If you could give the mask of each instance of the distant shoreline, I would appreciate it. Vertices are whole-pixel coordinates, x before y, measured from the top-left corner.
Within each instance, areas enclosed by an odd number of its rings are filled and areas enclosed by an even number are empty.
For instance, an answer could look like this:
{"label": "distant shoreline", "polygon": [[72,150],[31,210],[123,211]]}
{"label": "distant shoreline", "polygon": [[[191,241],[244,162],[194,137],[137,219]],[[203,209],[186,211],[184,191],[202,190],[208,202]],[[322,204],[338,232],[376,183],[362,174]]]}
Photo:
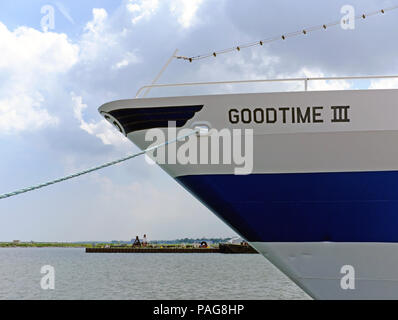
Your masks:
{"label": "distant shoreline", "polygon": [[[66,242],[39,242],[31,241],[27,242],[15,240],[11,242],[0,242],[0,248],[64,248],[101,248],[110,247],[108,248],[132,247],[132,242],[124,241],[108,241]],[[210,239],[206,238],[198,239],[184,238],[186,239],[166,240],[158,240],[149,242],[147,247],[156,248],[191,248],[198,247],[202,242],[206,242],[209,247],[218,248],[219,243],[227,243],[231,238],[212,238]]]}
{"label": "distant shoreline", "polygon": [[32,243],[28,242],[26,243],[22,242],[20,243],[6,242],[2,242],[4,243],[0,243],[0,249],[3,248],[52,248],[50,247],[57,248],[94,248],[93,244],[85,244],[63,243]]}
{"label": "distant shoreline", "polygon": [[[0,245],[0,249],[3,248],[83,248],[87,249],[102,248],[131,248],[134,246],[130,243],[126,244],[124,243],[120,244],[116,243],[55,243],[47,242],[49,243],[22,242],[18,243],[10,242],[2,242]],[[140,248],[157,249],[162,248],[166,249],[183,248],[194,248],[199,247],[199,244],[184,244],[178,243],[174,244],[166,243],[165,244],[159,243],[154,244],[149,244],[146,246],[137,246]],[[220,244],[216,243],[214,244],[208,244],[208,248],[218,248]]]}

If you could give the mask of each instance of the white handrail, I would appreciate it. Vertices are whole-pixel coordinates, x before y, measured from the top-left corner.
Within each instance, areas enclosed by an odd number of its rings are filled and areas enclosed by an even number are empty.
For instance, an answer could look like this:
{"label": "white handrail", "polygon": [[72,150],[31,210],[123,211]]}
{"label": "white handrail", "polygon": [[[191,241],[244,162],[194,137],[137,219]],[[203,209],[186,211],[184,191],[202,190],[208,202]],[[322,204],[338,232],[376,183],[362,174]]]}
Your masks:
{"label": "white handrail", "polygon": [[157,84],[147,85],[142,87],[137,91],[136,98],[140,98],[139,97],[143,90],[147,89],[156,88],[174,87],[191,86],[209,85],[232,84],[254,83],[275,82],[293,82],[300,81],[304,82],[304,90],[308,91],[308,81],[333,80],[350,80],[373,79],[388,79],[397,78],[398,80],[398,75],[390,75],[388,76],[357,76],[335,77],[326,77],[296,78],[274,79],[266,79],[244,80],[221,81],[201,82],[173,83],[169,84]]}

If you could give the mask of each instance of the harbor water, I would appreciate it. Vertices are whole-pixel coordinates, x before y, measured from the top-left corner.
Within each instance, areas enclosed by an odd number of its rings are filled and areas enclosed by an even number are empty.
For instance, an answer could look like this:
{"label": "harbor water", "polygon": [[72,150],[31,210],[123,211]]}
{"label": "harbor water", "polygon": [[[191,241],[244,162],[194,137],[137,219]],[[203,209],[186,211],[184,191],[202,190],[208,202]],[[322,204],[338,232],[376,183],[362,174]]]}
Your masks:
{"label": "harbor water", "polygon": [[[0,253],[0,299],[162,299],[310,299],[307,295],[261,256],[244,254],[229,255],[214,253],[144,254],[139,253],[125,254],[86,254],[84,248],[1,248]],[[55,289],[43,290],[41,286],[42,273],[41,268],[46,265],[53,266],[55,273]]]}

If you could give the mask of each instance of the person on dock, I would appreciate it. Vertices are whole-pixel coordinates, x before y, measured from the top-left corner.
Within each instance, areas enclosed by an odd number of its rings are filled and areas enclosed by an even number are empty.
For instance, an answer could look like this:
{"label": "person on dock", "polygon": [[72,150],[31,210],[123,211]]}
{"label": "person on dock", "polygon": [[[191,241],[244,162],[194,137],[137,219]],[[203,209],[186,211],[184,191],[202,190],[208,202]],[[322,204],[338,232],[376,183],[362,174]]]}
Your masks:
{"label": "person on dock", "polygon": [[199,248],[208,248],[208,245],[206,241],[202,241]]}
{"label": "person on dock", "polygon": [[143,237],[143,242],[142,242],[144,247],[146,247],[148,243],[147,236],[145,233]]}
{"label": "person on dock", "polygon": [[141,243],[138,236],[136,236],[136,238],[133,244],[133,247],[137,246],[140,247],[141,245]]}

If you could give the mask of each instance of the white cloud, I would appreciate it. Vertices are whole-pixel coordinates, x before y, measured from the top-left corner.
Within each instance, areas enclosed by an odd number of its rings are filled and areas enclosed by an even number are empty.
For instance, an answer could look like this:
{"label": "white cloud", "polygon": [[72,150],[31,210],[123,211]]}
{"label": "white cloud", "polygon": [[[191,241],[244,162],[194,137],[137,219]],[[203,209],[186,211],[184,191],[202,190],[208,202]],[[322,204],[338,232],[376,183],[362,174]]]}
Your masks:
{"label": "white cloud", "polygon": [[[318,91],[339,90],[346,90],[352,88],[353,84],[348,81],[344,80],[316,80],[312,81],[308,81],[308,89],[312,91]],[[313,71],[306,68],[303,68],[300,72],[302,75],[303,73],[305,77],[312,78],[321,78],[325,77],[325,74],[321,72],[317,71]]]}
{"label": "white cloud", "polygon": [[173,0],[170,5],[170,11],[176,16],[177,16],[178,21],[182,27],[187,28],[193,25],[195,21],[196,15],[197,12],[200,6],[203,2],[203,0]]}
{"label": "white cloud", "polygon": [[[237,52],[220,56],[223,60],[221,64],[215,59],[201,65],[197,76],[199,76],[201,81],[238,80],[254,80],[279,79],[302,78],[318,78],[327,77],[324,73],[314,68],[302,68],[293,72],[287,72],[283,73],[276,70],[281,61],[279,57],[275,55],[270,55],[266,49],[261,48],[257,51],[243,55]],[[230,84],[222,86],[214,86],[208,89],[207,93],[224,93],[271,92],[304,91],[304,81],[295,81],[291,82],[275,81],[276,82],[251,83],[250,85],[242,84]],[[340,90],[345,90],[353,88],[354,82],[343,80],[314,81],[308,81],[308,90],[315,91]],[[216,67],[219,72],[213,72]]]}
{"label": "white cloud", "polygon": [[132,22],[134,24],[138,23],[140,20],[149,18],[155,13],[159,6],[159,1],[157,0],[129,0],[126,6],[128,11],[133,15]]}
{"label": "white cloud", "polygon": [[104,119],[97,121],[86,122],[83,117],[83,112],[87,107],[87,105],[83,103],[83,100],[81,96],[77,96],[74,92],[71,92],[71,97],[73,105],[73,110],[75,118],[80,122],[80,128],[91,135],[95,136],[101,140],[105,145],[115,145],[117,146],[126,145],[127,141],[115,128]]}
{"label": "white cloud", "polygon": [[104,25],[107,19],[108,15],[106,10],[102,8],[95,8],[92,10],[93,16],[93,20],[89,21],[86,25],[85,30],[86,30],[94,34],[98,34],[104,30]]}
{"label": "white cloud", "polygon": [[139,63],[141,60],[133,53],[128,52],[125,56],[124,56],[122,60],[118,61],[117,63],[113,65],[113,69],[121,69],[126,67],[132,64]]}
{"label": "white cloud", "polygon": [[48,111],[41,106],[44,99],[42,95],[37,92],[28,94],[24,92],[18,93],[18,90],[14,90],[12,94],[0,99],[0,133],[13,133],[26,130],[35,130],[51,125],[55,125],[58,123],[58,119],[50,115]]}
{"label": "white cloud", "polygon": [[[172,14],[173,16],[177,17],[177,20],[183,28],[187,28],[193,25],[196,21],[196,14],[198,10],[203,2],[203,0],[172,0],[168,2],[168,9]],[[150,19],[160,8],[160,0],[128,0],[126,7],[128,11],[133,15],[131,20],[134,25],[141,21]]]}
{"label": "white cloud", "polygon": [[398,87],[398,79],[382,79],[378,80],[372,80],[370,85],[369,88],[370,89],[397,89]]}
{"label": "white cloud", "polygon": [[124,68],[132,64],[135,64],[141,61],[137,54],[137,50],[127,51],[124,44],[129,41],[127,28],[123,28],[122,30],[116,30],[112,29],[112,20],[108,18],[108,14],[105,9],[92,9],[93,19],[86,24],[85,31],[82,35],[79,44],[81,53],[80,56],[80,62],[86,63],[86,62],[90,63],[92,67],[97,68],[99,63],[102,65],[108,66],[108,70],[112,69],[116,70]]}
{"label": "white cloud", "polygon": [[79,42],[79,45],[81,49],[80,60],[94,60],[98,58],[101,52],[107,49],[115,44],[112,35],[106,31],[106,24],[108,20],[108,15],[105,9],[94,8],[92,11],[93,16],[92,20],[87,23],[85,27],[85,33],[83,33]]}
{"label": "white cloud", "polygon": [[79,47],[70,42],[65,34],[58,34],[49,32],[45,33],[28,27],[20,27],[13,31],[8,30],[6,26],[0,22],[0,74],[8,79],[0,84],[0,133],[11,133],[26,130],[33,130],[57,124],[58,120],[46,106],[48,96],[46,92],[51,92],[55,85],[54,79],[66,73],[78,60]]}
{"label": "white cloud", "polygon": [[23,74],[24,76],[39,72],[43,74],[47,72],[56,73],[68,71],[77,61],[78,57],[78,47],[70,42],[65,34],[49,32],[41,32],[32,28],[24,27],[18,27],[14,32],[9,31],[5,25],[0,22],[0,69],[2,72],[7,71],[11,71],[15,73]]}
{"label": "white cloud", "polygon": [[[86,25],[83,33],[79,42],[74,44],[68,39],[67,35],[53,32],[43,32],[27,27],[20,27],[13,31],[8,30],[6,26],[0,22],[0,76],[8,80],[0,82],[0,133],[14,133],[26,130],[35,130],[59,124],[59,120],[49,101],[57,101],[57,108],[62,108],[63,102],[56,96],[63,93],[68,94],[65,81],[73,67],[79,64],[79,71],[90,62],[90,70],[96,70],[99,64],[103,64],[104,58],[109,60],[109,69],[119,70],[140,61],[135,52],[127,52],[122,45],[124,34],[106,30],[109,25],[107,12],[103,9],[93,9],[93,18]],[[84,122],[81,112],[84,108],[81,106],[76,108],[76,112],[80,112],[81,127],[87,132],[100,138],[103,143],[120,145],[123,139],[105,120],[97,122]],[[76,96],[74,103],[78,103]]]}

